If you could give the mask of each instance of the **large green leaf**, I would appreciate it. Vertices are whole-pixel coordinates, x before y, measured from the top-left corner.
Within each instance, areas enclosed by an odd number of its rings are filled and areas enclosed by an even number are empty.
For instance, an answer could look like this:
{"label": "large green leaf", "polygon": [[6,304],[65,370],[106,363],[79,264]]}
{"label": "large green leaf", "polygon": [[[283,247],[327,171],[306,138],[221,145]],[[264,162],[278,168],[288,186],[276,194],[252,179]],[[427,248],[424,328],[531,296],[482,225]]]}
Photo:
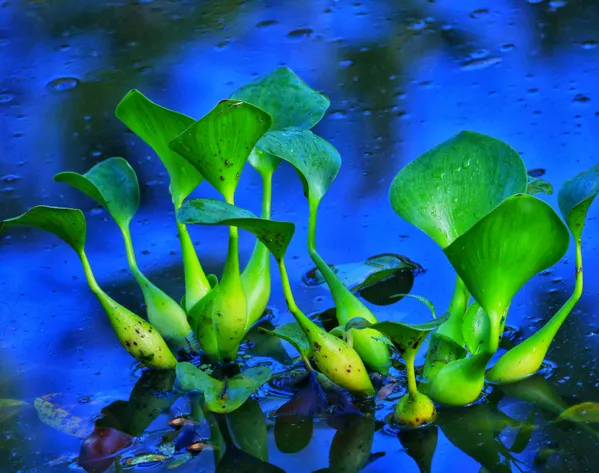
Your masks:
{"label": "large green leaf", "polygon": [[507,199],[448,247],[443,250],[470,292],[490,317],[495,329],[499,330],[500,320],[516,292],[532,277],[541,271],[557,263],[567,250],[569,239],[566,227],[558,216],[549,205],[532,196],[518,194]]}
{"label": "large green leaf", "polygon": [[0,232],[5,228],[24,226],[34,227],[54,234],[63,240],[68,244],[79,254],[84,250],[86,235],[86,227],[85,218],[82,212],[77,209],[64,208],[47,206],[36,206],[19,216],[9,219],[0,222]]}
{"label": "large green leaf", "polygon": [[257,146],[262,150],[285,160],[295,167],[301,176],[305,191],[312,200],[320,201],[334,180],[341,166],[341,158],[338,152],[332,144],[308,130],[283,130],[270,132],[261,139]]}
{"label": "large green leaf", "polygon": [[181,384],[184,391],[199,391],[205,396],[206,404],[210,411],[223,414],[231,412],[239,407],[261,386],[271,378],[271,372],[269,368],[261,366],[253,367],[246,370],[230,379],[220,380],[213,378],[192,364],[185,362],[177,365],[176,371],[178,380]]}
{"label": "large green leaf", "polygon": [[83,175],[75,172],[62,172],[54,176],[55,182],[64,182],[79,190],[106,208],[118,225],[122,227],[127,227],[136,212],[139,204],[139,186],[136,174],[129,164],[123,158],[115,157],[102,162],[96,165]]}
{"label": "large green leaf", "polygon": [[259,218],[249,211],[214,199],[194,199],[184,203],[177,215],[179,222],[187,224],[218,225],[236,226],[252,233],[271,251],[276,258],[282,259],[294,233],[295,227],[294,223],[276,221]]}
{"label": "large green leaf", "polygon": [[312,351],[309,342],[300,325],[296,322],[290,322],[277,327],[275,330],[270,330],[263,328],[259,328],[260,332],[275,336],[291,344],[303,358],[310,358]]}
{"label": "large green leaf", "polygon": [[253,399],[249,399],[236,410],[227,414],[226,419],[228,430],[235,445],[242,450],[251,455],[263,461],[268,461],[268,435],[265,415],[257,401]]}
{"label": "large green leaf", "polygon": [[201,173],[204,178],[222,194],[227,201],[232,201],[241,172],[252,150],[258,141],[270,127],[271,119],[267,113],[249,103],[233,100],[223,100],[204,117],[192,125],[181,134],[170,142],[170,147],[186,159]]}
{"label": "large green leaf", "polygon": [[281,67],[262,77],[240,88],[231,95],[231,99],[243,100],[257,106],[271,115],[272,121],[271,130],[279,130],[290,127],[305,129],[311,128],[321,120],[330,105],[329,99],[311,88],[291,70],[285,67]]}
{"label": "large green leaf", "polygon": [[390,200],[393,208],[398,215],[424,232],[444,248],[465,233],[506,198],[517,193],[525,193],[527,188],[527,176],[524,164],[520,157],[509,145],[496,139],[474,132],[464,131],[444,142],[417,158],[402,169],[395,177],[390,189]]}
{"label": "large green leaf", "polygon": [[586,171],[566,181],[558,193],[558,201],[561,212],[576,241],[580,239],[588,210],[591,204],[599,192],[599,163]]}
{"label": "large green leaf", "polygon": [[153,148],[165,166],[170,176],[170,190],[174,203],[178,205],[202,182],[203,177],[191,164],[169,148],[169,142],[194,123],[193,119],[185,115],[160,106],[151,101],[137,90],[131,90],[121,101],[118,105],[115,112],[116,116],[140,138]]}

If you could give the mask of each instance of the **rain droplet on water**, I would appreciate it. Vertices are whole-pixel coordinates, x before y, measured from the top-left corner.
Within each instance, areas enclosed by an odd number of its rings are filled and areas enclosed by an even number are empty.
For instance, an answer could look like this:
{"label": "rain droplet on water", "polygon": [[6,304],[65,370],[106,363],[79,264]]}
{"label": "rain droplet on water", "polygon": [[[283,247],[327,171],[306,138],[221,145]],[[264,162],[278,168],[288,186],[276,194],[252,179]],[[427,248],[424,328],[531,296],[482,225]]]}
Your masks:
{"label": "rain droplet on water", "polygon": [[255,26],[257,28],[266,28],[266,27],[278,24],[278,21],[274,20],[266,20],[258,22]]}
{"label": "rain droplet on water", "polygon": [[500,52],[508,52],[512,51],[515,47],[515,45],[511,43],[505,43],[501,45],[499,49]]}
{"label": "rain droplet on water", "polygon": [[310,28],[301,28],[290,31],[287,35],[288,40],[289,39],[296,40],[302,40],[307,38],[310,37],[313,32],[314,31]]}
{"label": "rain droplet on water", "polygon": [[1,94],[0,95],[0,104],[10,103],[16,97],[12,94],[8,93],[3,93]]}
{"label": "rain droplet on water", "polygon": [[476,58],[461,63],[461,69],[465,71],[471,71],[483,69],[499,63],[503,60],[498,57],[494,57],[490,57]]}
{"label": "rain droplet on water", "polygon": [[583,49],[588,50],[595,49],[597,46],[597,42],[594,40],[586,40],[581,43],[582,50]]}
{"label": "rain droplet on water", "polygon": [[582,103],[586,103],[590,101],[590,98],[587,96],[583,94],[578,94],[573,98],[573,102]]}
{"label": "rain droplet on water", "polygon": [[77,87],[80,83],[79,79],[71,77],[64,78],[58,78],[51,81],[46,86],[51,90],[57,92],[63,92],[71,90]]}

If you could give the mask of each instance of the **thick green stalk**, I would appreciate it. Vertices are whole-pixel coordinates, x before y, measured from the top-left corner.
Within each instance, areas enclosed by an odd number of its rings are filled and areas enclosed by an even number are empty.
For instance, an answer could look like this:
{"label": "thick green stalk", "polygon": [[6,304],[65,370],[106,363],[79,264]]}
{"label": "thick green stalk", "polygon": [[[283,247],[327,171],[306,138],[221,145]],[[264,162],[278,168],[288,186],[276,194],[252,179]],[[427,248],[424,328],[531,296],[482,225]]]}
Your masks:
{"label": "thick green stalk", "polygon": [[539,330],[524,341],[504,354],[487,375],[487,380],[498,383],[508,383],[517,381],[533,374],[539,369],[556,334],[582,295],[583,285],[583,271],[582,264],[581,239],[576,241],[576,272],[574,289],[571,296],[554,316]]}
{"label": "thick green stalk", "polygon": [[[316,224],[319,202],[314,199],[309,199],[310,210],[308,236],[308,248],[310,256],[324,277],[331,291],[335,303],[337,320],[341,325],[345,325],[350,320],[356,317],[361,317],[372,323],[377,323],[377,319],[368,309],[342,282],[319,254],[316,248]],[[352,329],[353,346],[368,367],[383,374],[387,374],[390,366],[390,357],[387,345],[379,339],[384,338],[380,332],[370,329],[357,330]]]}
{"label": "thick green stalk", "polygon": [[470,298],[470,294],[459,276],[456,276],[456,281],[453,295],[448,310],[450,315],[448,320],[438,328],[438,333],[453,340],[459,345],[464,346],[464,340],[462,334],[462,321],[468,307],[468,303]]}
{"label": "thick green stalk", "polygon": [[131,271],[142,291],[147,308],[148,318],[149,322],[159,331],[161,335],[178,346],[183,348],[187,347],[186,338],[190,333],[191,329],[184,311],[175,301],[164,292],[152,283],[149,280],[140,270],[137,264],[132,242],[130,230],[127,226],[120,226],[125,244],[128,263]]}
{"label": "thick green stalk", "polygon": [[407,386],[409,395],[413,397],[417,396],[418,392],[416,384],[416,380],[414,364],[415,360],[415,351],[411,350],[407,350],[402,356],[405,363],[406,368]]}
{"label": "thick green stalk", "polygon": [[[270,272],[270,253],[264,244],[257,240],[254,247],[251,257],[242,274],[242,281],[247,300],[248,320],[248,326],[252,325],[262,317],[270,298],[271,285]],[[272,186],[272,179],[273,171],[269,170],[261,173],[263,184],[262,209],[261,218],[270,220],[271,212]]]}
{"label": "thick green stalk", "polygon": [[282,258],[278,263],[285,297],[289,310],[303,330],[310,343],[314,360],[319,370],[335,383],[353,393],[360,396],[373,396],[375,392],[362,360],[356,351],[342,340],[328,333],[309,319],[297,306],[294,300],[284,262]]}
{"label": "thick green stalk", "polygon": [[116,302],[101,289],[94,276],[85,252],[82,250],[78,255],[82,263],[89,287],[101,303],[118,338],[123,347],[136,359],[150,367],[162,369],[173,369],[178,362],[159,333],[153,326]]}

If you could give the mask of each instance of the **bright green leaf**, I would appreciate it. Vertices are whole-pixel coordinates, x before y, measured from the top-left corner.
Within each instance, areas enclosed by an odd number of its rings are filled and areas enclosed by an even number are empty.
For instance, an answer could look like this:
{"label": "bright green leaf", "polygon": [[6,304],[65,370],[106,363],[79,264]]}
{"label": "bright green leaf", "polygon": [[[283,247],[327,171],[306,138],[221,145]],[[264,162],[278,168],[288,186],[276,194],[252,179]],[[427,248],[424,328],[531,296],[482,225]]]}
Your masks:
{"label": "bright green leaf", "polygon": [[553,189],[552,184],[547,181],[532,176],[528,176],[528,180],[526,192],[529,195],[535,195],[540,193],[550,195],[553,193]]}
{"label": "bright green leaf", "polygon": [[252,233],[279,259],[283,258],[296,227],[293,223],[276,221],[259,218],[249,211],[214,199],[194,199],[184,203],[177,215],[179,222],[186,224],[221,225],[236,226]]}
{"label": "bright green leaf", "polygon": [[570,407],[561,413],[556,420],[559,421],[568,421],[580,423],[599,423],[599,403],[593,402],[584,402]]}
{"label": "bright green leaf", "polygon": [[561,212],[568,225],[575,239],[580,240],[588,209],[599,192],[599,163],[586,171],[566,181],[558,193],[558,201]]}
{"label": "bright green leaf", "polygon": [[277,327],[275,330],[268,330],[260,327],[260,332],[275,336],[280,338],[291,344],[304,358],[311,358],[311,348],[308,340],[303,330],[297,322],[290,322]]}
{"label": "bright green leaf", "polygon": [[268,133],[258,143],[259,148],[288,162],[298,171],[302,179],[306,193],[313,199],[320,201],[327,191],[338,173],[341,165],[341,157],[333,145],[308,130],[282,130]]}
{"label": "bright green leaf", "polygon": [[291,127],[302,129],[310,129],[321,120],[330,105],[329,99],[311,88],[292,71],[288,68],[282,67],[240,88],[231,95],[231,99],[243,100],[257,106],[271,115],[272,119],[271,130],[279,130]]}
{"label": "bright green leaf", "polygon": [[270,127],[271,119],[267,113],[248,103],[231,100],[223,100],[205,116],[187,129],[181,134],[170,142],[170,148],[182,156],[198,170],[206,180],[222,194],[228,202],[232,201],[242,170],[252,150],[258,141]]}
{"label": "bright green leaf", "polygon": [[115,114],[121,121],[146,143],[154,149],[168,171],[170,178],[170,190],[173,200],[177,206],[202,182],[203,177],[191,164],[169,148],[169,142],[195,122],[192,118],[160,106],[151,101],[137,90],[131,90],[121,101],[117,107]]}
{"label": "bright green leaf", "polygon": [[490,320],[478,302],[473,302],[469,307],[464,316],[462,324],[462,331],[464,342],[470,353],[475,354],[483,344],[491,329],[490,326]]}
{"label": "bright green leaf", "polygon": [[55,182],[64,182],[81,191],[107,209],[110,214],[119,226],[125,227],[129,224],[136,212],[139,204],[139,184],[135,172],[125,160],[117,157],[108,159],[98,164],[83,175],[73,172],[62,172],[54,176]]}
{"label": "bright green leaf", "polygon": [[514,194],[526,192],[527,176],[524,164],[519,155],[507,144],[496,139],[474,132],[464,131],[428,151],[404,167],[394,178],[390,191],[390,200],[393,208],[398,215],[424,232],[444,248],[448,246],[466,232],[504,200]]}

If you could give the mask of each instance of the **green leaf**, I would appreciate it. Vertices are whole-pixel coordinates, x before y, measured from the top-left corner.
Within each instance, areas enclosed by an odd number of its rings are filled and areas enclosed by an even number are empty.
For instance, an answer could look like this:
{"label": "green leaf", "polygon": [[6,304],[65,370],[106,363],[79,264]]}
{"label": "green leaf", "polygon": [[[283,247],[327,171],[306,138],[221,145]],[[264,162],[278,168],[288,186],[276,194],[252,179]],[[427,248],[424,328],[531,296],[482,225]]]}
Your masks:
{"label": "green leaf", "polygon": [[192,364],[185,362],[178,364],[176,370],[178,379],[184,391],[199,391],[205,396],[206,404],[210,411],[223,414],[231,412],[238,408],[261,386],[271,378],[271,369],[262,366],[252,367],[233,377],[224,381],[213,378]]}
{"label": "green leaf", "polygon": [[373,414],[367,414],[362,416],[349,416],[346,422],[338,429],[333,438],[329,452],[329,471],[342,473],[361,472],[369,460],[373,444],[375,429],[375,419]]}
{"label": "green leaf", "polygon": [[397,435],[404,450],[416,463],[419,471],[423,473],[431,473],[433,456],[437,448],[438,432],[438,428],[435,424],[416,429],[400,429]]}
{"label": "green leaf", "polygon": [[30,407],[29,403],[24,401],[11,399],[0,399],[0,424],[9,420],[18,414],[26,408]]}
{"label": "green leaf", "polygon": [[118,225],[122,227],[127,227],[138,209],[140,196],[138,180],[134,170],[123,158],[115,157],[99,163],[83,175],[73,172],[62,172],[54,176],[55,182],[64,182],[79,190],[106,208]]}
{"label": "green leaf", "polygon": [[311,358],[311,349],[310,344],[305,334],[300,325],[296,322],[290,322],[277,327],[273,331],[259,327],[260,332],[275,336],[289,343],[299,352],[302,357],[307,358]]}
{"label": "green leaf", "polygon": [[281,159],[273,155],[268,153],[261,150],[256,146],[252,151],[248,159],[250,165],[256,169],[263,177],[265,176],[272,175],[280,163]]}
{"label": "green leaf", "polygon": [[170,190],[174,203],[178,206],[203,180],[202,175],[188,162],[169,148],[169,142],[195,122],[192,118],[160,106],[151,101],[137,90],[130,90],[118,105],[115,112],[116,116],[120,120],[155,151],[165,166],[170,177]]}
{"label": "green leaf", "polygon": [[[428,350],[427,349],[426,360],[422,374],[423,381],[428,381],[434,378],[436,374],[445,366],[453,361],[464,358],[467,354],[467,350],[450,338],[437,332],[432,333]],[[424,392],[423,388],[424,384],[420,384],[420,389]]]}
{"label": "green leaf", "polygon": [[186,224],[219,225],[236,226],[252,233],[279,259],[283,258],[295,230],[295,224],[288,222],[282,222],[259,218],[249,211],[216,199],[195,199],[185,202],[182,206],[177,215],[179,222]]}
{"label": "green leaf", "polygon": [[540,193],[550,195],[553,193],[553,189],[552,184],[547,181],[532,176],[528,176],[528,180],[526,192],[529,195],[535,195]]}
{"label": "green leaf", "polygon": [[496,139],[477,133],[464,131],[444,142],[417,158],[402,169],[395,177],[390,189],[390,200],[393,208],[398,215],[427,234],[443,248],[447,247],[459,237],[464,234],[505,199],[514,194],[526,192],[527,182],[526,170],[521,158],[509,145]]}
{"label": "green leaf", "polygon": [[567,250],[569,239],[567,230],[561,220],[549,205],[532,196],[518,194],[507,199],[444,250],[446,255],[472,295],[490,317],[493,330],[497,331],[495,338],[499,337],[499,330],[501,319],[517,291],[532,277],[541,271],[557,263]]}
{"label": "green leaf", "polygon": [[0,232],[5,228],[24,226],[32,227],[53,233],[72,247],[78,254],[83,252],[86,238],[86,225],[83,213],[77,209],[64,208],[47,206],[36,206],[19,216],[9,219],[0,222]]}
{"label": "green leaf", "polygon": [[566,181],[561,188],[558,194],[558,201],[561,212],[575,240],[580,240],[584,224],[589,207],[599,192],[599,164]]}
{"label": "green leaf", "polygon": [[570,407],[561,413],[555,421],[567,421],[579,423],[599,423],[599,403],[593,402],[584,402]]}
{"label": "green leaf", "polygon": [[241,172],[252,150],[258,141],[270,127],[271,119],[267,113],[248,103],[232,100],[223,100],[205,116],[193,124],[177,137],[170,142],[170,147],[188,161],[201,173],[204,178],[224,196],[227,201],[232,201]]}
{"label": "green leaf", "polygon": [[58,431],[74,437],[85,438],[93,432],[93,423],[88,419],[84,419],[74,415],[53,403],[48,400],[52,396],[43,396],[35,399],[34,406],[37,412],[40,421]]}
{"label": "green leaf", "polygon": [[295,127],[301,129],[310,129],[321,120],[330,105],[329,99],[311,88],[292,71],[286,67],[282,67],[240,88],[231,95],[231,99],[243,100],[257,106],[271,115],[272,119],[271,130],[279,130],[290,127]]}
{"label": "green leaf", "polygon": [[240,449],[256,458],[266,462],[268,459],[268,437],[266,421],[266,417],[259,404],[256,400],[249,399],[245,402],[237,409],[227,414],[226,419],[228,430],[235,445]]}
{"label": "green leaf", "polygon": [[341,156],[332,144],[308,130],[282,130],[270,132],[261,139],[257,146],[262,150],[285,160],[291,164],[299,173],[302,178],[304,189],[311,199],[319,202],[327,191],[338,173],[341,165]]}
{"label": "green leaf", "polygon": [[462,324],[462,331],[464,342],[470,353],[475,354],[483,344],[491,329],[490,326],[490,319],[482,308],[477,302],[473,302],[469,307],[464,316]]}
{"label": "green leaf", "polygon": [[313,436],[314,428],[314,421],[313,417],[303,416],[286,415],[276,417],[274,428],[274,437],[277,448],[281,453],[288,454],[298,453],[308,446]]}

